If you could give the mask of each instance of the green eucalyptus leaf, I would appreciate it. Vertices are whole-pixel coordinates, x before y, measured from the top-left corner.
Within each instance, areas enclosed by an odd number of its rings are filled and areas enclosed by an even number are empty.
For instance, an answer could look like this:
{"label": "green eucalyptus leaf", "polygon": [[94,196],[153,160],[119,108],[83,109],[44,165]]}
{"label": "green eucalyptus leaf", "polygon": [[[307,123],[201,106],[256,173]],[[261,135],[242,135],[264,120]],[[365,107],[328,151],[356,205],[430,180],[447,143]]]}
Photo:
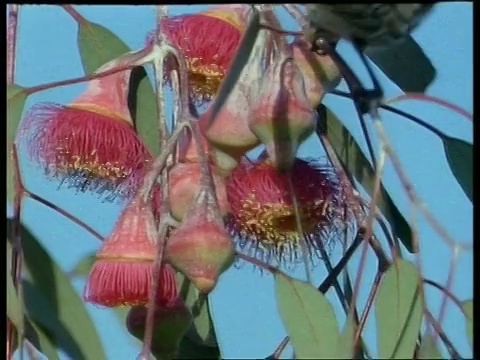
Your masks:
{"label": "green eucalyptus leaf", "polygon": [[[354,138],[332,111],[326,108],[327,122],[327,136],[335,152],[339,158],[346,172],[352,176],[365,190],[371,197],[373,193],[375,180],[375,172],[370,163]],[[411,227],[399,210],[382,184],[376,205],[389,222],[392,227],[393,232],[398,236],[409,252],[413,252],[413,241]]]}
{"label": "green eucalyptus leaf", "polygon": [[354,318],[351,312],[346,321],[343,329],[341,332],[337,346],[337,359],[354,359],[354,351],[356,326]]}
{"label": "green eucalyptus leaf", "polygon": [[7,269],[6,273],[7,291],[7,314],[8,318],[14,325],[18,332],[22,333],[24,331],[23,326],[23,319],[24,319],[21,300],[18,296],[14,283],[12,276],[12,271],[11,267],[12,259],[12,247],[8,238],[6,242],[7,250]]}
{"label": "green eucalyptus leaf", "polygon": [[79,260],[72,270],[68,273],[69,278],[86,277],[88,276],[92,267],[96,260],[96,256],[95,254],[91,254],[86,256]]}
{"label": "green eucalyptus leaf", "polygon": [[56,316],[51,314],[51,305],[43,293],[31,283],[27,281],[23,281],[23,286],[26,310],[28,317],[37,323],[42,325],[43,329],[46,329],[54,340],[57,346],[67,353],[73,358],[81,358],[83,356],[83,351],[77,340],[72,337],[69,331],[62,321]]}
{"label": "green eucalyptus leaf", "polygon": [[417,359],[419,360],[424,359],[426,360],[431,359],[431,360],[436,359],[442,359],[442,358],[441,354],[436,345],[430,333],[427,333],[423,338],[417,355]]}
{"label": "green eucalyptus leaf", "polygon": [[473,201],[473,145],[462,140],[445,136],[442,138],[447,160],[450,166],[452,172],[464,192],[471,201]]}
{"label": "green eucalyptus leaf", "polygon": [[398,359],[412,359],[415,350],[417,339],[420,329],[422,317],[422,304],[418,281],[419,275],[415,265],[402,259],[397,259],[386,272],[380,284],[375,303],[375,312],[377,335],[378,352],[379,358]]}
{"label": "green eucalyptus leaf", "polygon": [[[25,226],[21,225],[21,233],[25,265],[31,276],[31,285],[28,289],[36,294],[34,298],[26,297],[26,306],[28,311],[32,311],[43,328],[48,329],[55,338],[55,342],[59,347],[64,348],[67,353],[71,352],[75,355],[81,352],[80,358],[94,359],[99,358],[106,358],[99,336],[82,300],[70,282],[67,275],[63,272],[39,242]],[[7,231],[11,231],[12,221],[7,218]],[[70,343],[64,343],[68,335],[71,339]],[[57,336],[62,331],[66,333],[61,337]],[[78,348],[71,347],[74,342]],[[78,356],[71,356],[77,359]],[[34,303],[38,299],[38,304]]]}
{"label": "green eucalyptus leaf", "polygon": [[204,346],[217,347],[218,345],[215,332],[214,324],[210,312],[208,297],[200,293],[196,287],[186,278],[180,273],[176,273],[178,287],[179,287],[181,296],[191,311],[193,318],[192,324],[187,334],[190,340],[200,345]]}
{"label": "green eucalyptus leaf", "polygon": [[28,96],[26,89],[15,84],[11,85],[7,85],[7,139],[6,143],[7,149],[6,153],[7,157],[6,159],[7,169],[7,201],[13,201],[15,190],[14,186],[15,182],[14,180],[15,172],[13,156],[12,151],[13,151],[12,146],[14,142],[18,127],[20,123],[26,100]]}
{"label": "green eucalyptus leaf", "polygon": [[85,73],[86,75],[91,74],[98,70],[101,66],[123,54],[130,51],[128,47],[121,39],[108,29],[98,24],[86,20],[78,23],[79,27],[78,38],[77,36],[78,47]]}
{"label": "green eucalyptus leaf", "polygon": [[469,300],[464,302],[463,303],[463,309],[465,313],[466,319],[466,331],[468,338],[469,343],[472,349],[473,349],[473,300]]}
{"label": "green eucalyptus leaf", "polygon": [[436,70],[431,61],[420,46],[413,37],[407,35],[403,40],[393,44],[387,48],[367,47],[364,52],[384,73],[388,77],[401,89],[405,92],[424,92],[427,88],[436,79]]}
{"label": "green eucalyptus leaf", "polygon": [[26,321],[26,339],[40,352],[47,357],[48,360],[58,360],[59,358],[53,338],[50,332],[46,329],[40,324],[34,321]]}
{"label": "green eucalyptus leaf", "polygon": [[177,359],[197,359],[201,360],[208,359],[222,359],[219,347],[217,346],[214,347],[206,345],[202,345],[192,340],[186,335],[182,340],[180,344],[178,355]]}
{"label": "green eucalyptus leaf", "polygon": [[328,358],[332,359],[337,357],[337,345],[340,339],[340,334],[338,325],[333,308],[324,295],[319,292],[315,287],[305,282],[293,279],[281,274],[275,274],[275,288],[277,305],[281,318],[289,336],[295,351],[296,357],[300,359],[313,358]]}
{"label": "green eucalyptus leaf", "polygon": [[129,106],[134,122],[136,130],[142,140],[155,157],[160,154],[160,148],[158,128],[158,112],[156,100],[156,95],[150,82],[144,67],[138,67],[133,69],[130,81],[129,102]]}
{"label": "green eucalyptus leaf", "polygon": [[[154,324],[152,335],[151,350],[157,359],[168,359],[177,358],[181,342],[184,337],[186,332],[191,324],[192,316],[189,309],[183,304],[178,303],[173,306],[155,307]],[[146,307],[139,307],[132,307],[129,312],[127,322],[127,328],[129,333],[141,341],[143,341],[145,334],[146,320],[148,311]]]}

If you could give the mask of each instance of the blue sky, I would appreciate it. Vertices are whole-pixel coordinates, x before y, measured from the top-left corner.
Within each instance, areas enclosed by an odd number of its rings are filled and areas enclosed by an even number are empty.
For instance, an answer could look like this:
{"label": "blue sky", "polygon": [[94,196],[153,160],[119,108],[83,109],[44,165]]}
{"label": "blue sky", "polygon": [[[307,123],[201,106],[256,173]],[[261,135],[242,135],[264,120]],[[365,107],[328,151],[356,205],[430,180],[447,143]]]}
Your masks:
{"label": "blue sky", "polygon": [[[218,338],[225,358],[259,358],[268,356],[286,335],[278,315],[274,295],[273,278],[246,265],[239,269],[233,268],[223,275],[211,298]],[[472,205],[452,175],[445,158],[441,141],[427,131],[396,116],[384,115],[384,124],[415,188],[435,216],[459,242],[469,243],[473,242],[473,226]],[[473,4],[466,2],[440,3],[431,16],[415,31],[414,36],[424,48],[438,70],[438,77],[427,93],[447,100],[471,112],[473,108]],[[83,70],[76,45],[77,25],[59,6],[28,5],[21,8],[16,73],[16,82],[23,87],[83,76]],[[26,199],[23,218],[62,267],[68,271],[84,256],[95,251],[99,245],[97,240],[61,216],[33,201]],[[104,235],[109,233],[120,211],[118,204],[100,203],[95,196],[79,194],[64,188],[57,190],[58,184],[46,181],[41,171],[22,156],[22,170],[27,188],[70,211]],[[89,20],[99,23],[113,31],[133,49],[143,47],[145,34],[154,28],[155,14],[152,6],[76,6],[77,10]],[[430,227],[422,216],[418,216],[418,223],[424,276],[442,283],[446,282],[452,250]],[[136,343],[121,327],[114,313],[87,305],[101,336],[109,359],[134,359],[139,352]],[[411,101],[404,103],[400,107],[417,115],[452,136],[472,142],[472,124],[459,116],[436,105]],[[472,252],[460,254],[452,291],[462,300],[473,297]],[[464,335],[464,319],[455,307],[450,305],[442,327],[453,340],[463,356],[470,356],[471,352]],[[353,107],[349,101],[329,96],[324,101],[344,122],[365,148]],[[38,93],[28,99],[27,108],[38,102],[49,101],[68,104],[85,88],[84,83]],[[386,165],[384,182],[401,211],[410,218],[410,206],[390,163]],[[363,79],[367,78],[359,60],[347,43],[340,43],[340,51]],[[309,139],[301,148],[300,156],[318,157],[323,155],[315,139]],[[368,322],[364,335],[372,354],[376,354],[375,337],[375,323],[373,315]],[[436,289],[427,288],[427,302],[435,315],[438,311],[441,297]],[[364,284],[365,289],[372,280],[376,266],[375,257],[368,256]],[[380,73],[387,99],[398,95],[402,92]],[[206,6],[170,6],[170,13],[175,14],[202,10]],[[315,269],[314,278],[318,284],[326,275],[324,267],[320,262]],[[344,316],[332,292],[328,296],[343,323]],[[358,266],[358,255],[348,267],[354,275]],[[339,258],[341,246],[336,246],[332,254],[332,262]],[[76,280],[75,285],[79,292],[83,290],[84,280]],[[284,27],[292,27],[291,21],[282,16]],[[366,290],[360,294],[359,303],[364,303],[366,295]],[[301,268],[292,275],[304,278]]]}

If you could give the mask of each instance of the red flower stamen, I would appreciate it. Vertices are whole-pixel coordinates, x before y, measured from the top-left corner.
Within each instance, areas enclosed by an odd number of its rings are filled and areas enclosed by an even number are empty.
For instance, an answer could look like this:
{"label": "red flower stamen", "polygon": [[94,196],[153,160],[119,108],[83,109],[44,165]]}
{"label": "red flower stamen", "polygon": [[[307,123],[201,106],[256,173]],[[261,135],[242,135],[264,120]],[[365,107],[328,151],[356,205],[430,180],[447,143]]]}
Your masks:
{"label": "red flower stamen", "polygon": [[[246,21],[246,16],[249,6],[245,5],[221,5],[200,13],[183,15],[164,18],[160,26],[163,33],[174,45],[178,47],[185,57],[189,74],[189,80],[193,97],[196,101],[208,101],[215,95],[228,69],[238,47]],[[167,70],[174,68],[176,64],[167,62],[166,66]],[[153,37],[151,32],[146,40],[150,43]]]}
{"label": "red flower stamen", "polygon": [[87,90],[69,106],[50,103],[38,104],[29,111],[23,124],[21,135],[24,139],[31,159],[41,165],[49,176],[71,178],[80,182],[79,186],[84,186],[86,182],[93,182],[94,186],[88,190],[98,190],[98,187],[128,196],[135,191],[144,174],[146,163],[153,158],[134,130],[127,105],[127,95],[128,87],[125,83],[130,75],[125,73],[115,74],[99,79],[92,80]]}
{"label": "red flower stamen", "polygon": [[[340,208],[339,203],[339,187],[328,167],[322,167],[297,158],[294,163],[290,175],[278,172],[269,160],[261,160],[257,162],[244,161],[233,171],[227,182],[227,193],[231,208],[231,215],[228,220],[228,226],[232,233],[240,238],[239,244],[242,249],[248,241],[255,246],[256,250],[267,251],[269,258],[272,254],[280,260],[284,255],[296,253],[300,245],[300,236],[304,236],[308,243],[310,235],[325,233],[335,229],[334,222]],[[303,234],[298,232],[292,193],[290,189],[288,176],[291,176],[293,186],[298,205]]]}
{"label": "red flower stamen", "polygon": [[[148,303],[154,267],[154,263],[158,250],[156,239],[155,225],[151,207],[135,198],[122,213],[111,234],[104,242],[97,254],[97,260],[92,269],[85,288],[84,297],[86,301],[108,307],[143,305]],[[174,270],[167,264],[163,264],[157,296],[157,303],[164,305],[176,301],[178,293]]]}

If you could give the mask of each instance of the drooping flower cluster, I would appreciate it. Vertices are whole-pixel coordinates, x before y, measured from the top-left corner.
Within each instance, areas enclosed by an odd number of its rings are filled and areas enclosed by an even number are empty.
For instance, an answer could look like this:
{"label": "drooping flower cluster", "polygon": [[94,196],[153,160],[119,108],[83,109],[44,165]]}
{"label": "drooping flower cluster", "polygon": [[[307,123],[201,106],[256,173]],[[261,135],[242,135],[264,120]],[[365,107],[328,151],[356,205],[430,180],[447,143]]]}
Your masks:
{"label": "drooping flower cluster", "polygon": [[[179,227],[171,232],[164,250],[165,254],[157,299],[159,305],[176,307],[179,301],[174,269],[184,274],[201,292],[208,293],[213,289],[220,275],[234,261],[234,246],[231,235],[237,238],[240,251],[249,243],[256,250],[265,253],[264,260],[294,260],[298,257],[301,239],[306,238],[312,255],[330,233],[338,230],[335,223],[341,207],[341,186],[329,167],[299,159],[296,150],[315,127],[314,109],[321,101],[326,92],[337,85],[341,76],[330,58],[309,53],[306,44],[298,39],[289,44],[281,44],[269,31],[261,31],[255,42],[250,56],[229,97],[213,119],[210,107],[196,120],[213,180],[214,195],[205,189],[197,146],[188,132],[181,136],[174,163],[169,168],[169,205],[173,219],[180,222]],[[131,69],[89,81],[87,90],[69,105],[41,104],[33,108],[26,117],[23,128],[28,151],[33,160],[41,164],[48,174],[66,179],[85,190],[103,191],[133,199],[122,213],[112,232],[100,247],[85,290],[86,301],[109,307],[127,305],[136,307],[130,323],[134,328],[144,320],[144,308],[148,303],[153,273],[153,265],[159,250],[156,227],[159,205],[159,188],[154,189],[155,204],[147,203],[137,194],[152,160],[151,154],[135,131],[128,104],[128,87]],[[177,47],[186,61],[191,99],[203,104],[213,99],[234,58],[247,22],[251,7],[247,5],[221,5],[197,14],[166,17],[159,28],[167,40]],[[245,153],[263,144],[268,156],[254,162],[245,161]],[[166,58],[165,75],[177,66],[172,56]],[[147,43],[151,44],[153,38],[150,34]],[[226,218],[227,230],[221,220]]]}

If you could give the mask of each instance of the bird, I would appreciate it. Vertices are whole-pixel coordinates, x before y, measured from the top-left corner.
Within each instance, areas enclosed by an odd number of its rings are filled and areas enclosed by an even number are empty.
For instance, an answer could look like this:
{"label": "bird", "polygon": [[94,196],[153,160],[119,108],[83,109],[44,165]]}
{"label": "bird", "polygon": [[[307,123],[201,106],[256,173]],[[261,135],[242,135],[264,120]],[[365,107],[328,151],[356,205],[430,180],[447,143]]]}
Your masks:
{"label": "bird", "polygon": [[335,43],[342,38],[353,41],[362,48],[367,46],[387,48],[405,39],[430,13],[436,3],[424,4],[413,3],[405,4],[385,4],[368,3],[364,4],[305,4],[311,34],[314,38],[313,44],[319,37],[331,43]]}
{"label": "bird", "polygon": [[[423,4],[414,3],[404,4],[384,4],[305,4],[307,24],[304,30],[305,37],[312,45],[312,50],[323,55],[327,54],[332,55],[339,40],[343,39],[351,42],[359,54],[372,79],[373,90],[365,90],[359,83],[352,85],[352,94],[365,110],[364,112],[371,110],[373,104],[378,104],[378,99],[383,98],[383,92],[365,58],[367,56],[392,80],[405,92],[424,92],[436,77],[436,70],[428,57],[410,34],[433,10],[435,3]],[[336,57],[343,61],[335,52]]]}

